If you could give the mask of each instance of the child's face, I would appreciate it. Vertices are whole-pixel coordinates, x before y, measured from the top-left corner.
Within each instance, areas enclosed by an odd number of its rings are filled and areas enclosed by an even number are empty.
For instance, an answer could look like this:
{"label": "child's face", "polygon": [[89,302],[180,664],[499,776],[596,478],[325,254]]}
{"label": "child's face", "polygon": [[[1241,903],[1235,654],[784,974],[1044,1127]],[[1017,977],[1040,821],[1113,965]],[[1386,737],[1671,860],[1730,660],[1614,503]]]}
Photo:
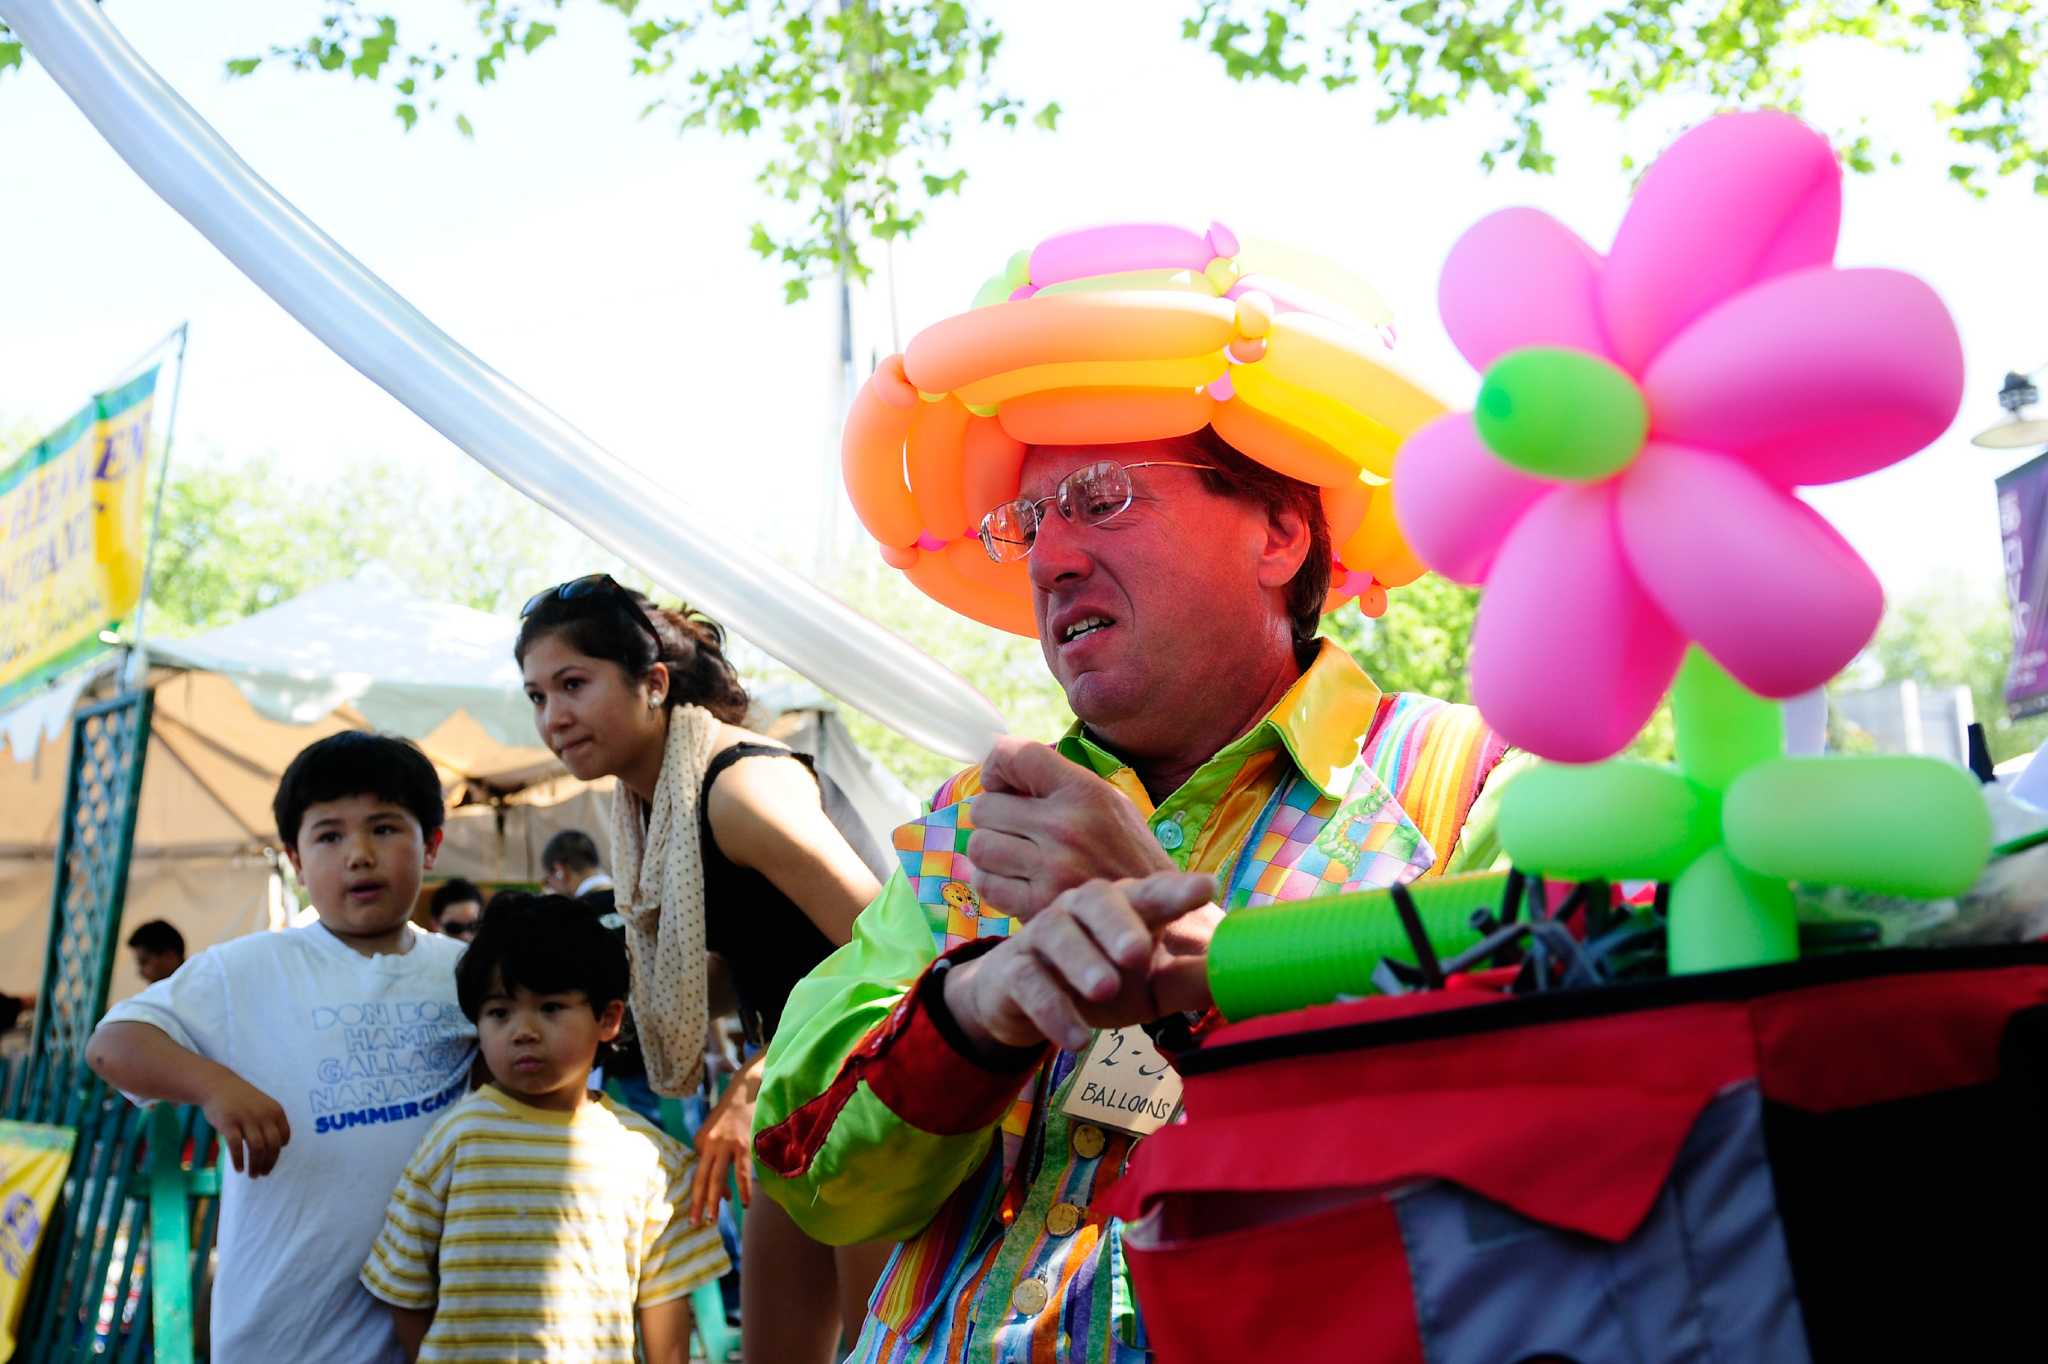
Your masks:
{"label": "child's face", "polygon": [[423,870],[432,867],[440,842],[440,830],[426,838],[415,816],[401,806],[375,796],[359,795],[310,805],[304,814],[295,847],[288,852],[294,868],[308,890],[319,919],[327,929],[359,951],[369,953],[396,947],[413,912]]}
{"label": "child's face", "polygon": [[634,683],[617,663],[591,657],[572,648],[558,632],[535,640],[526,653],[522,670],[539,737],[580,780],[629,772],[665,740],[665,716],[650,700],[666,682],[665,671],[646,681]]}
{"label": "child's face", "polygon": [[506,991],[500,981],[482,1000],[477,1021],[480,1047],[494,1081],[534,1106],[572,1112],[583,1101],[598,1044],[616,1038],[623,1018],[624,1001],[614,1001],[601,1012],[595,1012],[586,993],[577,990],[538,994],[519,986]]}

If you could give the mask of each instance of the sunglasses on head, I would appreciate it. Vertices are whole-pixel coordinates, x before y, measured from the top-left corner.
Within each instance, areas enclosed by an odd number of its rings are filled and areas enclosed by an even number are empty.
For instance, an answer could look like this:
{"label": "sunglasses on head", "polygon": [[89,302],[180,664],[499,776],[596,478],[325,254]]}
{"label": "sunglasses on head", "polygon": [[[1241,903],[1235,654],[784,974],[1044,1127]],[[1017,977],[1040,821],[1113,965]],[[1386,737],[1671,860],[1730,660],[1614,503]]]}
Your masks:
{"label": "sunglasses on head", "polygon": [[552,598],[568,602],[609,597],[623,603],[629,613],[660,647],[660,634],[634,595],[608,574],[596,573],[577,578],[540,591],[528,599],[519,613],[524,620]]}

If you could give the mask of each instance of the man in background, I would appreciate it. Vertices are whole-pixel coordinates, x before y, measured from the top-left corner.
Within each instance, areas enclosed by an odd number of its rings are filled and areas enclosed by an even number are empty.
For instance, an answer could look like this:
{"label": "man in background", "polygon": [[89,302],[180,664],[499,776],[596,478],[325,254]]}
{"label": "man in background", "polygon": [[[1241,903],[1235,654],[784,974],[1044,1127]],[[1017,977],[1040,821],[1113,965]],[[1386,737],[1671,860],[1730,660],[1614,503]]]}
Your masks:
{"label": "man in background", "polygon": [[545,888],[554,893],[571,896],[590,904],[601,913],[610,913],[615,907],[613,880],[602,868],[595,841],[581,830],[564,830],[551,838],[544,846],[541,857]]}
{"label": "man in background", "polygon": [[435,890],[429,902],[429,912],[435,932],[467,942],[477,933],[484,906],[484,895],[480,888],[470,881],[459,877],[450,879]]}
{"label": "man in background", "polygon": [[185,942],[180,932],[165,920],[157,919],[140,924],[126,941],[133,954],[138,973],[146,984],[154,984],[171,976],[183,965],[186,957]]}

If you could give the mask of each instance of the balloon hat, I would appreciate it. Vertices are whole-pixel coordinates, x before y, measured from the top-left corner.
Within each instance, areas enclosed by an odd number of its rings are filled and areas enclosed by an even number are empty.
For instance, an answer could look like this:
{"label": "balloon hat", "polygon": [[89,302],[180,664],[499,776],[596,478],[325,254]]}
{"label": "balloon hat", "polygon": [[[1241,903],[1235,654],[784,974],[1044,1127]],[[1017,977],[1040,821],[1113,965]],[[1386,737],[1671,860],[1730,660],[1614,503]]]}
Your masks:
{"label": "balloon hat", "polygon": [[1328,609],[1354,596],[1369,616],[1385,610],[1385,588],[1407,584],[1425,571],[1394,524],[1389,481],[1401,441],[1443,413],[1443,405],[1386,363],[1389,313],[1370,286],[1309,255],[1239,239],[1220,223],[1200,233],[1171,225],[1127,224],[1064,232],[1012,257],[1005,270],[982,287],[969,311],[930,326],[878,366],[849,412],[842,449],[848,497],[885,558],[930,597],[971,618],[1021,635],[1036,636],[1025,564],[991,562],[976,535],[981,515],[1018,494],[1021,464],[1030,444],[1108,445],[1185,436],[1207,426],[1249,459],[1320,489],[1336,560]]}

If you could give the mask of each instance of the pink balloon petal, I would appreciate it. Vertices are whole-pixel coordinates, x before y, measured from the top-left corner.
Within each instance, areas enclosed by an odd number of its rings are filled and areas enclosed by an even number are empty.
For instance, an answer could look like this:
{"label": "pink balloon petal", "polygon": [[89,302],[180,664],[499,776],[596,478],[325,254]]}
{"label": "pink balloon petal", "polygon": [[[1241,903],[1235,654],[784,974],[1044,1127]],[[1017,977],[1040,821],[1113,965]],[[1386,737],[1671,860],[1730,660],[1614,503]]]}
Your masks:
{"label": "pink balloon petal", "polygon": [[1736,458],[1654,441],[1619,481],[1616,500],[1621,541],[1638,580],[1666,615],[1745,687],[1768,698],[1792,697],[1819,686],[1849,663],[1875,632],[1883,608],[1882,589],[1864,561],[1818,514]]}
{"label": "pink balloon petal", "polygon": [[1396,522],[1418,557],[1434,571],[1460,582],[1477,583],[1485,579],[1496,552],[1519,518],[1555,486],[1520,472],[1498,459],[1481,442],[1469,413],[1451,413],[1437,419],[1410,436],[1398,453],[1392,483]]}
{"label": "pink balloon petal", "polygon": [[1782,274],[1829,263],[1833,259],[1841,212],[1841,173],[1831,149],[1821,136],[1788,115],[1765,112],[1717,117],[1681,137],[1646,172],[1618,232],[1601,278],[1602,311],[1617,360],[1638,375],[1666,343],[1707,311],[1742,290]]}
{"label": "pink balloon petal", "polygon": [[1439,307],[1447,331],[1464,357],[1481,372],[1505,352],[1531,346],[1566,346],[1613,358],[1599,310],[1599,255],[1554,217],[1530,208],[1514,208],[1492,214],[1466,231],[1452,248],[1440,280]]}
{"label": "pink balloon petal", "polygon": [[1926,447],[1946,430],[1960,406],[1964,379],[1962,349],[1953,321],[1932,289],[1914,277],[1889,270],[1822,268],[1785,275],[1730,298],[1670,341],[1642,377],[1655,437],[1739,455],[1770,480],[1786,486],[1832,482],[1874,472]]}
{"label": "pink balloon petal", "polygon": [[1686,642],[1638,587],[1615,533],[1612,486],[1559,488],[1526,514],[1503,545],[1488,577],[1472,638],[1470,673],[1473,697],[1487,722],[1511,742],[1547,758],[1569,762],[1599,761],[1622,749],[1644,726],[1676,673]]}

